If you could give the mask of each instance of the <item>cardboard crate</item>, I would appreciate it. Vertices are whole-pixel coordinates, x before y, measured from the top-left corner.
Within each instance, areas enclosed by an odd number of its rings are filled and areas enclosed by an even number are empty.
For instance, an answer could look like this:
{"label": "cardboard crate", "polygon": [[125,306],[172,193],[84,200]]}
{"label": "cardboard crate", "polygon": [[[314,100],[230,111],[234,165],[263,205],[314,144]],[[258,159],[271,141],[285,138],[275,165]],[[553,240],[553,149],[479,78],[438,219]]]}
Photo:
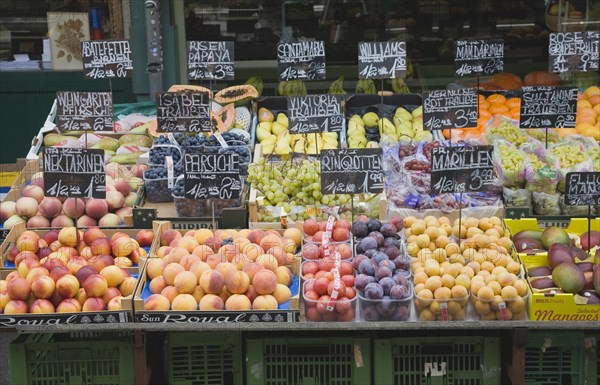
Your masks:
{"label": "cardboard crate", "polygon": [[[511,239],[514,234],[524,230],[542,230],[545,228],[541,226],[536,218],[525,218],[520,220],[510,219],[505,219],[504,222],[506,226],[510,231]],[[535,254],[519,253],[521,259],[527,268],[542,266],[548,266],[548,254],[546,250]],[[588,227],[588,220],[584,218],[572,218],[565,230],[570,234],[580,235],[587,231]],[[593,230],[600,231],[600,218],[596,218],[591,221],[590,229]]]}
{"label": "cardboard crate", "polygon": [[[7,261],[7,254],[11,246],[15,245],[20,235],[26,230],[25,223],[20,223],[13,227],[9,232],[7,236],[0,245],[0,268],[5,269],[15,269],[16,267],[14,263]],[[102,228],[102,230],[106,236],[110,238],[113,235],[118,232],[122,232],[128,234],[134,239],[139,229],[121,228],[116,228],[110,229],[106,228]],[[155,222],[153,225],[153,229],[155,236],[153,243],[157,242],[156,235],[160,222]],[[41,236],[49,230],[42,229],[32,229],[33,232]],[[150,248],[145,251],[149,252]]]}
{"label": "cardboard crate", "polygon": [[[301,257],[295,256],[292,263],[289,267],[294,277],[291,287],[292,296],[288,304],[280,305],[280,309],[276,310],[227,311],[190,311],[186,312],[178,311],[152,311],[144,310],[144,299],[151,294],[147,287],[149,283],[146,274],[146,268],[149,261],[155,257],[160,245],[160,241],[154,243],[144,264],[144,269],[141,274],[132,302],[135,322],[146,323],[227,323],[250,322],[298,322],[300,314],[299,298],[300,284],[299,274]],[[160,240],[162,232],[173,228],[173,224],[167,221],[160,223],[155,239]],[[177,230],[183,235],[187,231]]]}

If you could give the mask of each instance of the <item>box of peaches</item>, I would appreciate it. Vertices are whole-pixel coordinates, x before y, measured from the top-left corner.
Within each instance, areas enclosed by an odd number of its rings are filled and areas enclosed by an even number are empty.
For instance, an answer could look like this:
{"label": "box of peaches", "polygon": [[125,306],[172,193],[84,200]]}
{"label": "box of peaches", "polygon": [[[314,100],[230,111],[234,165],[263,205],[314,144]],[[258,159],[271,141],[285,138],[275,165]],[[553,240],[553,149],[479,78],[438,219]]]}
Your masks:
{"label": "box of peaches", "polygon": [[296,322],[299,318],[299,302],[298,298],[299,282],[297,275],[300,264],[296,253],[301,243],[302,232],[295,228],[285,230],[216,230],[204,229],[185,231],[173,229],[170,222],[163,222],[157,234],[157,242],[151,250],[133,298],[135,321],[142,323],[228,323],[251,322]]}
{"label": "box of peaches", "polygon": [[0,271],[0,328],[15,328],[21,326],[38,326],[68,324],[91,324],[128,322],[132,320],[132,310],[125,305],[126,299],[132,295],[137,285],[140,271],[139,259],[145,255],[152,245],[159,222],[155,222],[155,230],[112,230],[95,227],[80,229],[65,227],[59,230],[26,230],[24,222],[14,226],[0,247],[3,266],[15,266]]}

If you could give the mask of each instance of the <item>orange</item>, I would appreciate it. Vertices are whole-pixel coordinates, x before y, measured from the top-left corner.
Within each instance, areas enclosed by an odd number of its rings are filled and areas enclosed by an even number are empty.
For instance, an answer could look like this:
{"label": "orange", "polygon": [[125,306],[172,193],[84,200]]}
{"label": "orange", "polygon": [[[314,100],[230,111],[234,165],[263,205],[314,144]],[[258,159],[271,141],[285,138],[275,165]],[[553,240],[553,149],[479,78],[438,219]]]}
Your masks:
{"label": "orange", "polygon": [[591,103],[587,100],[578,100],[577,103],[577,108],[578,110],[582,108],[583,107],[589,107],[589,108],[593,107]]}
{"label": "orange", "polygon": [[596,112],[597,116],[600,115],[600,103],[598,104],[596,104],[593,108],[594,111]]}
{"label": "orange", "polygon": [[480,116],[480,117],[477,122],[477,127],[480,129],[484,129],[489,120],[490,119],[485,119]]}
{"label": "orange", "polygon": [[479,108],[482,109],[488,109],[490,105],[490,103],[484,99],[479,101]]}
{"label": "orange", "polygon": [[568,128],[560,128],[562,129],[557,128],[555,130],[559,136],[563,137],[563,138],[571,135],[575,135],[579,133],[576,129]]}
{"label": "orange", "polygon": [[596,86],[589,86],[584,92],[588,99],[591,97],[598,95],[600,95],[600,87]]}
{"label": "orange", "polygon": [[489,119],[488,120],[492,117],[492,114],[486,109],[480,109],[479,112],[479,118]]}
{"label": "orange", "polygon": [[506,98],[503,95],[499,94],[491,94],[487,99],[487,101],[493,104],[496,103],[504,103],[506,102]]}
{"label": "orange", "polygon": [[583,123],[595,124],[596,120],[596,118],[588,115],[584,115],[580,116],[578,115],[576,118],[576,124]]}
{"label": "orange", "polygon": [[510,109],[519,108],[520,108],[521,102],[520,98],[511,98],[507,100],[506,104]]}
{"label": "orange", "polygon": [[480,94],[478,96],[478,102],[481,103],[481,102],[486,100],[485,96]]}
{"label": "orange", "polygon": [[512,118],[513,119],[518,120],[520,116],[520,108],[513,108],[508,112],[508,116]]}
{"label": "orange", "polygon": [[502,114],[509,111],[509,108],[505,105],[501,103],[493,103],[490,107],[489,109],[490,113],[494,114],[494,115],[498,114]]}
{"label": "orange", "polygon": [[593,95],[588,97],[588,101],[594,106],[596,106],[600,104],[600,95]]}

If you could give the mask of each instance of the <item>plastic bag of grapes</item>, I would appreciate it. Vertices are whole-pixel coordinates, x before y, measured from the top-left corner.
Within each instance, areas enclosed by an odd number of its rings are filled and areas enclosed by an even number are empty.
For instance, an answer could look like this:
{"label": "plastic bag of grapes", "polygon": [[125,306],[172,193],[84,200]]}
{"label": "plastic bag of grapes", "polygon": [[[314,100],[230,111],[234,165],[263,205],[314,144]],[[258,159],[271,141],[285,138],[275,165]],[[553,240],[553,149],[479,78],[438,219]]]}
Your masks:
{"label": "plastic bag of grapes", "polygon": [[511,206],[525,206],[531,208],[532,202],[532,192],[526,189],[517,189],[509,188],[505,187],[502,194],[505,204]]}
{"label": "plastic bag of grapes", "polygon": [[502,182],[504,187],[514,187],[519,188],[524,187],[526,171],[528,164],[527,158],[524,152],[520,150],[508,141],[500,139],[498,139],[493,142],[494,148],[494,163],[498,177]]}
{"label": "plastic bag of grapes", "polygon": [[571,206],[565,205],[564,199],[564,195],[562,194],[561,194],[559,202],[562,215],[575,216],[586,216],[588,213],[588,206]]}
{"label": "plastic bag of grapes", "polygon": [[530,142],[522,144],[520,148],[527,156],[528,163],[526,169],[526,188],[530,191],[544,192],[550,194],[555,193],[558,182],[558,173],[559,163],[555,156],[542,145],[542,143],[536,140],[531,140]]}
{"label": "plastic bag of grapes", "polygon": [[558,191],[564,193],[566,174],[570,172],[583,172],[592,171],[594,166],[592,160],[588,155],[584,143],[578,136],[574,136],[569,138],[569,139],[551,147],[549,151],[556,157],[559,163],[559,179],[557,187]]}
{"label": "plastic bag of grapes", "polygon": [[533,205],[534,213],[538,215],[560,215],[561,211],[559,203],[560,199],[560,194],[549,194],[542,192],[533,192]]}
{"label": "plastic bag of grapes", "polygon": [[519,127],[519,122],[501,115],[494,115],[488,122],[486,125],[486,132],[485,136],[488,142],[491,143],[499,139],[505,140],[518,147],[522,144],[527,142],[531,139]]}

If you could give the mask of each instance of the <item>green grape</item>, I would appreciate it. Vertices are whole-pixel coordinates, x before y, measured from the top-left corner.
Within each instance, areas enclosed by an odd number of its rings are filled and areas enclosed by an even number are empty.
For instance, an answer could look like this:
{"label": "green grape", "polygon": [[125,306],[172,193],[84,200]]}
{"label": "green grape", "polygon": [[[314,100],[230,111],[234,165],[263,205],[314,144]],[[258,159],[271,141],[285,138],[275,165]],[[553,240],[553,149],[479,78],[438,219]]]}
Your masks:
{"label": "green grape", "polygon": [[555,147],[550,150],[556,157],[559,161],[561,169],[570,169],[587,159],[587,154],[581,150],[580,146],[569,144],[562,144]]}

